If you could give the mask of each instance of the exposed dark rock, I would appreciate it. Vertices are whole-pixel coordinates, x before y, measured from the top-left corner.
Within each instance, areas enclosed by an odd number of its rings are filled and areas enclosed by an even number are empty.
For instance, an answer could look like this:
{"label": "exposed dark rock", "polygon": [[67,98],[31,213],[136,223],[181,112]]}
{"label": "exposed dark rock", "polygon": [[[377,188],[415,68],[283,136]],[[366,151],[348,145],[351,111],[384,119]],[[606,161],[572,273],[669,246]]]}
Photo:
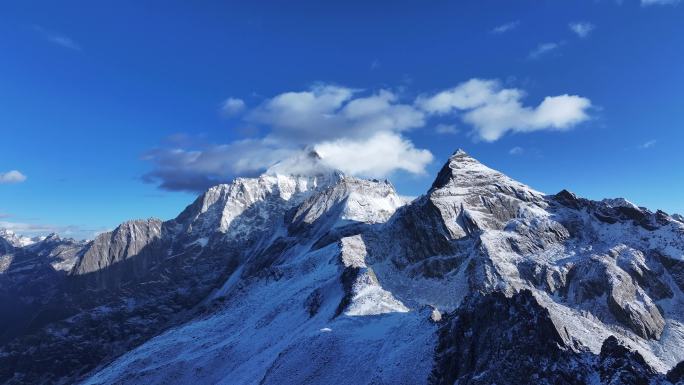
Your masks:
{"label": "exposed dark rock", "polygon": [[563,287],[563,294],[574,302],[581,303],[600,297],[608,291],[608,278],[604,269],[595,261],[589,260],[571,267],[567,274],[567,286]]}
{"label": "exposed dark rock", "polygon": [[[451,181],[452,177],[452,170],[450,166],[450,161],[447,161],[442,167],[438,173],[430,189],[432,190],[441,188],[447,185]],[[463,150],[458,150],[451,156],[450,160],[457,157],[467,157],[467,154]]]}
{"label": "exposed dark rock", "polygon": [[360,274],[362,269],[357,267],[346,267],[343,271],[340,277],[341,285],[342,283],[343,294],[342,298],[335,312],[335,316],[340,316],[349,305],[353,296],[353,286]]}
{"label": "exposed dark rock", "polygon": [[636,293],[637,288],[630,282],[623,281],[619,285],[615,284],[611,286],[611,290],[607,298],[608,307],[613,315],[622,323],[630,327],[635,333],[644,338],[649,339],[659,339],[665,326],[665,322],[660,311],[656,306],[649,303],[643,303],[641,309],[634,306],[637,294]]}
{"label": "exposed dark rock", "polygon": [[449,232],[442,221],[437,207],[428,199],[420,198],[411,205],[411,209],[403,208],[398,211],[392,224],[395,228],[394,233],[403,234],[403,236],[395,240],[397,253],[391,257],[399,266],[419,262],[431,256],[453,254],[456,250],[449,240]]}
{"label": "exposed dark rock", "polygon": [[[446,316],[439,332],[439,341],[435,354],[435,364],[429,381],[434,384],[501,384],[588,384],[594,376],[599,376],[601,384],[610,385],[624,384],[641,385],[662,381],[662,376],[647,364],[641,355],[623,345],[612,335],[603,344],[600,354],[596,356],[586,351],[577,351],[567,345],[551,319],[548,311],[540,306],[530,291],[522,291],[509,298],[500,293],[493,293],[485,296],[469,298],[462,308]],[[679,372],[673,370],[671,378],[679,378]]]}
{"label": "exposed dark rock", "polygon": [[657,210],[655,214],[655,220],[658,225],[663,226],[667,225],[669,222],[671,217],[665,212],[660,210]]}
{"label": "exposed dark rock", "polygon": [[684,384],[684,361],[683,361],[681,362],[680,362],[676,365],[669,371],[668,372],[666,378],[672,383],[676,385],[679,385]]}
{"label": "exposed dark rock", "polygon": [[462,308],[447,316],[439,332],[439,341],[435,354],[435,365],[430,378],[432,384],[521,384],[525,383],[546,384],[584,384],[588,381],[589,369],[575,366],[581,356],[567,347],[552,321],[547,310],[540,306],[530,291],[522,291],[509,298],[498,292],[482,297],[474,297],[467,301]]}
{"label": "exposed dark rock", "polygon": [[670,287],[661,279],[664,269],[659,265],[654,265],[661,271],[655,271],[645,265],[640,265],[636,263],[632,263],[624,268],[630,275],[631,277],[635,279],[640,286],[645,289],[650,297],[655,300],[660,300],[673,297],[674,293]]}
{"label": "exposed dark rock", "polygon": [[310,317],[312,317],[317,314],[319,310],[323,300],[322,295],[320,289],[316,289],[308,296],[305,302],[306,307]]}
{"label": "exposed dark rock", "polygon": [[604,342],[602,346],[599,358],[598,370],[602,384],[648,385],[652,379],[657,377],[656,372],[649,366],[638,352],[631,350],[619,342],[616,337],[610,336]]}
{"label": "exposed dark rock", "polygon": [[144,275],[164,257],[165,248],[162,241],[163,223],[157,219],[130,221],[118,226],[114,231],[101,234],[90,244],[74,269],[75,275],[88,276],[88,286],[98,289],[109,289],[119,287],[122,283],[134,281]]}
{"label": "exposed dark rock", "polygon": [[573,193],[565,189],[553,196],[555,200],[565,206],[569,207],[573,209],[580,209],[582,205],[580,201],[577,196]]}
{"label": "exposed dark rock", "polygon": [[656,257],[669,273],[679,288],[684,292],[684,261],[680,260],[676,260],[663,255],[656,252]]}

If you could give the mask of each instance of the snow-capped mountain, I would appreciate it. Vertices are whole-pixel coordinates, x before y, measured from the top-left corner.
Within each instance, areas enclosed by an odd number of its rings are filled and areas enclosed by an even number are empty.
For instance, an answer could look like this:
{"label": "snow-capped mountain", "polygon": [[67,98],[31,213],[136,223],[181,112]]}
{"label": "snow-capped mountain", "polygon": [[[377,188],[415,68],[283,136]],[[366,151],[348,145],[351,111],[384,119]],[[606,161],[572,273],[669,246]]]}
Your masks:
{"label": "snow-capped mountain", "polygon": [[0,320],[6,327],[0,340],[0,383],[176,384],[494,384],[615,384],[684,383],[684,224],[681,217],[638,207],[623,199],[586,200],[565,190],[555,195],[544,194],[487,167],[460,150],[450,157],[426,194],[406,204],[389,182],[355,178],[324,168],[314,155],[305,170],[287,163],[278,164],[258,178],[243,178],[209,189],[175,219],[164,222],[154,219],[130,221],[86,244],[50,237],[26,245],[0,233],[0,292],[5,305]]}
{"label": "snow-capped mountain", "polygon": [[5,242],[14,247],[22,247],[30,245],[35,243],[41,240],[41,237],[29,237],[16,234],[15,232],[8,229],[0,229],[0,239]]}

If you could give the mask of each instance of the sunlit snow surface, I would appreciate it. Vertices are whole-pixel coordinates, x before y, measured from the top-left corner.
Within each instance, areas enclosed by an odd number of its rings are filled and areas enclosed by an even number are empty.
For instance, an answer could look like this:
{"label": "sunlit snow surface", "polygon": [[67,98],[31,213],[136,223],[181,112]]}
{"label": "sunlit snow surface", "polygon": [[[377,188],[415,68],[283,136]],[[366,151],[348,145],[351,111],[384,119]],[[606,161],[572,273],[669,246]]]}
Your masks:
{"label": "sunlit snow surface", "polygon": [[[353,317],[345,315],[332,319],[343,294],[338,285],[339,264],[336,259],[339,251],[335,244],[314,252],[304,254],[290,265],[288,277],[277,281],[253,282],[239,285],[218,312],[166,332],[122,357],[88,380],[84,384],[131,383],[135,384],[194,383],[238,384],[309,384],[370,383],[415,384],[424,381],[431,369],[435,326],[428,321],[428,314],[424,312],[393,313]],[[305,301],[315,288],[322,288],[323,306],[311,319]]]}

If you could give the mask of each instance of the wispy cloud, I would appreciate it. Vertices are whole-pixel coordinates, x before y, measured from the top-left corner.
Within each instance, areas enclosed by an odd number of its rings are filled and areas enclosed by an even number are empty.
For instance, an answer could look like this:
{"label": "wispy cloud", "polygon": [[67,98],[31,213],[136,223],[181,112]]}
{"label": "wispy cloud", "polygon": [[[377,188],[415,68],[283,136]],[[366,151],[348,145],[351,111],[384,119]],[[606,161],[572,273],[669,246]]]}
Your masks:
{"label": "wispy cloud", "polygon": [[376,69],[380,68],[381,64],[379,60],[378,59],[374,59],[371,63],[370,65],[370,69],[372,70],[376,70]]}
{"label": "wispy cloud", "polygon": [[657,144],[657,140],[653,139],[651,140],[649,140],[639,145],[639,148],[642,149],[648,149],[653,147]]}
{"label": "wispy cloud", "polygon": [[524,153],[524,149],[521,147],[517,146],[510,149],[509,152],[510,155],[521,155]]}
{"label": "wispy cloud", "polygon": [[39,33],[43,38],[55,45],[68,49],[78,51],[82,50],[81,46],[75,41],[71,38],[63,34],[53,31],[47,29],[43,27],[38,25],[34,25],[33,27],[35,31]]}
{"label": "wispy cloud", "polygon": [[12,170],[5,173],[0,172],[0,184],[14,184],[23,182],[28,178],[18,170]]}
{"label": "wispy cloud", "polygon": [[510,31],[515,29],[520,25],[520,21],[519,20],[515,20],[495,27],[490,31],[493,34],[502,34]]}
{"label": "wispy cloud", "polygon": [[581,38],[587,38],[591,32],[595,29],[595,25],[591,23],[587,22],[573,22],[568,25],[571,30]]}
{"label": "wispy cloud", "polygon": [[228,116],[232,116],[237,115],[244,111],[246,107],[245,103],[242,99],[238,98],[230,97],[223,102],[221,106],[221,112]]}
{"label": "wispy cloud", "polygon": [[435,128],[435,132],[439,134],[455,134],[459,133],[459,131],[455,125],[449,124],[438,124]]}
{"label": "wispy cloud", "polygon": [[548,43],[544,43],[540,44],[533,50],[529,53],[528,57],[531,59],[537,59],[557,49],[561,45],[558,43],[550,42]]}
{"label": "wispy cloud", "polygon": [[660,5],[676,5],[681,2],[679,1],[681,0],[641,0],[641,6]]}

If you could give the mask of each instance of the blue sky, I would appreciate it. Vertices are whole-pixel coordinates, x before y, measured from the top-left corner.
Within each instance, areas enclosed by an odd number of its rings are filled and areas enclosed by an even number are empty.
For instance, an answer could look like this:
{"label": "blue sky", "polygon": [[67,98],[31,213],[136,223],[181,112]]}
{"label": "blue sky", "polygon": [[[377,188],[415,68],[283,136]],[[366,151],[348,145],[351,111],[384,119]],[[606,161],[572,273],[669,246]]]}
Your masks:
{"label": "blue sky", "polygon": [[359,175],[388,176],[403,195],[419,195],[427,189],[443,161],[457,148],[463,148],[483,162],[539,190],[552,194],[565,188],[592,199],[622,196],[640,205],[669,212],[684,212],[684,171],[681,160],[684,129],[684,1],[603,1],[468,1],[322,2],[132,1],[4,1],[0,6],[0,183],[0,224],[30,234],[52,231],[85,238],[128,219],[154,216],[167,220],[181,211],[207,184],[241,175],[253,175],[270,162],[289,156],[307,146],[324,151],[331,162]]}

